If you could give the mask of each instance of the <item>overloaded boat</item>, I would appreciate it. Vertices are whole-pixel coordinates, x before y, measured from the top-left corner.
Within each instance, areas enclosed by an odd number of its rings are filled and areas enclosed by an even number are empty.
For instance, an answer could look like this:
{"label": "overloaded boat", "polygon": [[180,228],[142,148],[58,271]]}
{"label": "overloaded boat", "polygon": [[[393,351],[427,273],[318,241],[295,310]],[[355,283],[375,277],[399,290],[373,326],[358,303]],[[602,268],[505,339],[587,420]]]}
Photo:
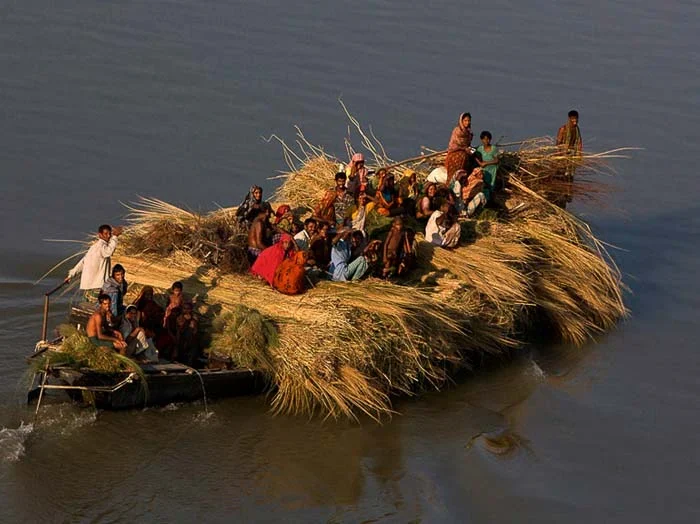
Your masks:
{"label": "overloaded boat", "polygon": [[[479,216],[463,220],[458,247],[447,250],[426,241],[415,223],[415,267],[401,279],[371,278],[353,283],[318,281],[299,296],[284,295],[249,274],[246,259],[246,232],[236,220],[236,208],[219,209],[207,214],[194,213],[155,199],[144,199],[130,207],[129,224],[119,241],[119,251],[112,257],[126,268],[134,292],[146,285],[165,292],[173,281],[181,281],[187,291],[198,296],[198,313],[211,342],[200,367],[162,361],[107,371],[45,358],[65,350],[65,339],[46,343],[46,322],[38,352],[30,358],[38,374],[30,394],[31,401],[49,390],[65,390],[71,397],[104,408],[124,408],[270,391],[273,411],[353,418],[362,413],[376,419],[392,413],[391,398],[445,385],[458,371],[477,367],[485,355],[507,355],[528,344],[534,333],[546,333],[551,341],[580,345],[609,330],[626,314],[619,270],[587,225],[564,208],[573,196],[595,197],[603,186],[593,177],[609,171],[606,160],[620,156],[620,150],[571,157],[545,138],[519,142],[517,150],[502,153],[494,199]],[[296,220],[309,216],[332,182],[340,160],[311,145],[300,132],[296,153],[283,144],[289,169],[274,201],[288,204]],[[425,182],[430,173],[445,162],[445,153],[432,153],[395,163],[363,133],[363,146],[371,151],[377,166],[390,166],[393,172]],[[368,237],[382,239],[390,226],[390,218],[367,213]],[[86,308],[73,310],[73,324],[85,323]]]}

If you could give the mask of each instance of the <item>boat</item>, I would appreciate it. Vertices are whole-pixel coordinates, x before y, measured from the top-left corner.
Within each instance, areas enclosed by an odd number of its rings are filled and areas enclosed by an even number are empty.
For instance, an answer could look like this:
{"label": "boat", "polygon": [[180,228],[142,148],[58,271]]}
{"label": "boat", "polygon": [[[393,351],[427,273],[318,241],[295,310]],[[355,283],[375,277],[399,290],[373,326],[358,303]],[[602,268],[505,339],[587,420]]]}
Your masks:
{"label": "boat", "polygon": [[[49,297],[63,286],[59,286],[45,295],[44,324],[41,341],[37,345],[34,353],[27,358],[29,364],[42,369],[35,374],[27,395],[28,404],[37,403],[37,414],[46,393],[65,393],[70,400],[104,410],[119,410],[160,406],[176,403],[203,401],[238,396],[259,394],[265,391],[269,385],[267,378],[260,370],[234,367],[228,361],[209,359],[206,363],[207,367],[199,369],[182,364],[161,359],[156,363],[139,364],[139,371],[106,372],[83,367],[79,368],[64,363],[48,364],[52,359],[44,359],[46,352],[60,352],[64,337],[59,337],[49,342],[45,340]],[[85,324],[90,312],[88,302],[70,308],[69,322],[78,327]],[[40,359],[42,364],[36,365]]]}

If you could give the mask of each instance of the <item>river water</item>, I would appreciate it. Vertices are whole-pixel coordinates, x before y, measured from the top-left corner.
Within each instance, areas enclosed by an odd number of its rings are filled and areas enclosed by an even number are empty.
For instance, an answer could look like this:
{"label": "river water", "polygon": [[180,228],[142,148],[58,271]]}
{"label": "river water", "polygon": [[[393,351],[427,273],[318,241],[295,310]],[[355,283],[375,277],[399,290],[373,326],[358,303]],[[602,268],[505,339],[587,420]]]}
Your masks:
{"label": "river water", "polygon": [[[700,134],[700,5],[697,1],[525,2],[497,0],[471,8],[456,0],[420,3],[379,0],[344,4],[318,1],[128,0],[85,1],[7,0],[0,8],[0,353],[0,521],[288,521],[313,522],[699,522],[700,450],[698,330],[700,231],[696,158]],[[633,145],[642,149],[614,163],[613,191],[603,206],[578,203],[572,209],[590,221],[598,235],[621,249],[612,251],[627,283],[631,316],[618,329],[583,348],[535,348],[532,354],[441,392],[397,402],[398,415],[381,425],[270,416],[265,398],[239,398],[214,403],[208,416],[198,404],[120,413],[95,413],[68,405],[48,405],[37,423],[24,403],[24,356],[31,351],[40,331],[41,296],[63,273],[36,286],[32,283],[55,262],[75,251],[77,246],[42,239],[82,239],[101,222],[120,222],[124,203],[144,194],[201,210],[238,203],[251,183],[261,183],[269,194],[276,184],[267,178],[285,167],[279,147],[261,139],[274,133],[291,141],[297,123],[312,141],[341,156],[348,127],[337,98],[341,97],[359,121],[371,126],[394,159],[414,156],[422,145],[442,149],[460,111],[472,112],[475,132],[487,129],[505,141],[555,133],[572,107],[579,109],[585,148],[593,151]]]}

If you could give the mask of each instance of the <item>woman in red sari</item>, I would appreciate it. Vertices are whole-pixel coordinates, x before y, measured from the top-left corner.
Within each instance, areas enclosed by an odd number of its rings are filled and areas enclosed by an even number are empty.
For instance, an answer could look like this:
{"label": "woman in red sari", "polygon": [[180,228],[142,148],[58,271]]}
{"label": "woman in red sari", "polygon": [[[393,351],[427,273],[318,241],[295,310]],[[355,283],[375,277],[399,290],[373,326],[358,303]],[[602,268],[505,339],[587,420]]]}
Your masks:
{"label": "woman in red sari", "polygon": [[461,169],[467,169],[467,165],[468,157],[472,154],[471,147],[471,142],[473,138],[473,134],[471,130],[471,114],[467,112],[461,114],[458,122],[458,126],[453,129],[448,146],[448,151],[445,162],[445,167],[447,171],[447,179],[446,184],[449,186],[456,172]]}
{"label": "woman in red sari", "polygon": [[283,234],[280,241],[262,251],[251,268],[251,273],[264,279],[272,286],[275,274],[278,267],[293,251],[293,238],[287,234]]}

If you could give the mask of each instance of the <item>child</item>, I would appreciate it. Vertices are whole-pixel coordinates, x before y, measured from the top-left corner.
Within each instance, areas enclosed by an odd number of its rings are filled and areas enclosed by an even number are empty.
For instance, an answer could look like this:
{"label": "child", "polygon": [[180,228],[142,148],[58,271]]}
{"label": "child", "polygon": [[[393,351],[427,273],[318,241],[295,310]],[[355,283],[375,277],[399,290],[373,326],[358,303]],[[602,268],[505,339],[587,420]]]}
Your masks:
{"label": "child", "polygon": [[172,284],[171,288],[171,292],[169,296],[169,302],[166,309],[163,322],[163,327],[168,327],[168,320],[172,315],[174,319],[180,314],[184,300],[183,291],[183,284],[178,281]]}

